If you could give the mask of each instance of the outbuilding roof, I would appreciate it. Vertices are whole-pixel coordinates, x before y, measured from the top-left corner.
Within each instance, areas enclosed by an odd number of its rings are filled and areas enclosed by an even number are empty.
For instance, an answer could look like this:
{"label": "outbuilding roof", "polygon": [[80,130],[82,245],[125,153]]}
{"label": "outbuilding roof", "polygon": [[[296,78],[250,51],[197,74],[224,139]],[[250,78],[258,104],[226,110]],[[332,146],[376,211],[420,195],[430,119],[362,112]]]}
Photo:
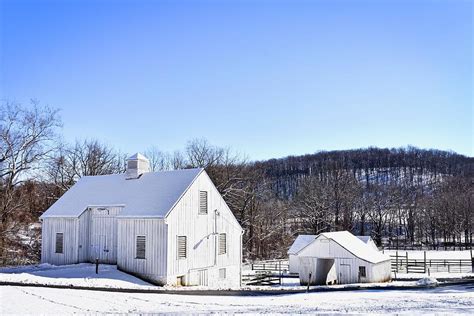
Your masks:
{"label": "outbuilding roof", "polygon": [[88,206],[115,206],[120,205],[124,206],[121,217],[165,217],[197,177],[204,170],[203,168],[144,173],[138,179],[127,179],[125,174],[94,176],[84,176],[74,185],[40,217],[42,218],[55,217],[79,217]]}
{"label": "outbuilding roof", "polygon": [[[287,253],[290,255],[294,255],[296,254],[302,249],[312,242],[318,235],[298,235],[297,237],[290,248]],[[354,236],[356,237],[366,244],[369,244],[369,241],[373,243],[371,237],[369,236]]]}
{"label": "outbuilding roof", "polygon": [[[358,237],[362,236],[356,236],[347,231],[341,231],[337,232],[332,232],[322,233],[312,240],[317,240],[321,235],[328,239],[332,240],[337,243],[348,251],[354,256],[366,261],[373,263],[377,263],[385,261],[390,260],[390,257],[378,251],[371,246],[367,244]],[[312,243],[311,241],[306,245],[299,249],[297,253],[298,253]]]}
{"label": "outbuilding roof", "polygon": [[321,235],[325,237],[334,241],[357,257],[364,260],[372,263],[376,263],[384,261],[390,260],[390,257],[376,250],[369,245],[368,245],[354,235],[347,231],[340,231],[338,232],[322,233]]}
{"label": "outbuilding roof", "polygon": [[294,255],[296,254],[302,249],[314,240],[317,236],[318,235],[298,235],[292,245],[289,249],[287,253],[290,255]]}

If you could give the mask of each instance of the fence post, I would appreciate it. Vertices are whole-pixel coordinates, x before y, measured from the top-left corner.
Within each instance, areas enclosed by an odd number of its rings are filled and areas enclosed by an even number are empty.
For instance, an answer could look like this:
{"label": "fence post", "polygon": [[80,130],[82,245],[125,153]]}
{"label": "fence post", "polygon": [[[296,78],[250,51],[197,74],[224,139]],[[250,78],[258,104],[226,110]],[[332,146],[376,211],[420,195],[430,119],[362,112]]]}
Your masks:
{"label": "fence post", "polygon": [[471,245],[470,253],[471,255],[471,272],[474,273],[474,258],[472,252],[472,243]]}
{"label": "fence post", "polygon": [[425,274],[427,269],[426,256],[426,251],[424,251],[424,272]]}
{"label": "fence post", "polygon": [[398,272],[399,267],[398,264],[398,249],[396,252],[396,271]]}
{"label": "fence post", "polygon": [[307,287],[306,292],[309,292],[309,288],[311,280],[312,273],[310,271],[309,273],[309,277]]}
{"label": "fence post", "polygon": [[281,265],[281,261],[279,261],[279,282],[281,286],[282,283],[282,274]]}
{"label": "fence post", "polygon": [[408,252],[406,252],[406,273],[409,273],[408,262]]}

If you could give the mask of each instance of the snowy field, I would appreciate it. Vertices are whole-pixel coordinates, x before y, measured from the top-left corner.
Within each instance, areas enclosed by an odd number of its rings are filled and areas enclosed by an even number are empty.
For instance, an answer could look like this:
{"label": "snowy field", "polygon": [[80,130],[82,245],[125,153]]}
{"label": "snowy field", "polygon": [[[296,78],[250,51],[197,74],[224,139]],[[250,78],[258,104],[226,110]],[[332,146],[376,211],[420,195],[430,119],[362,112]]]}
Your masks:
{"label": "snowy field", "polygon": [[209,296],[158,294],[136,294],[101,292],[78,290],[24,287],[0,286],[0,314],[60,314],[83,313],[167,313],[188,314],[227,313],[260,314],[281,314],[285,313],[328,314],[340,313],[349,314],[411,314],[415,311],[419,314],[474,314],[474,290],[466,286],[457,286],[418,290],[387,291],[375,290],[335,292],[264,296]]}
{"label": "snowy field", "polygon": [[[95,274],[95,265],[86,263],[72,265],[56,266],[45,264],[7,268],[0,268],[0,282],[10,282],[31,284],[88,287],[129,289],[150,290],[168,290],[177,291],[208,290],[208,287],[200,287],[196,286],[188,287],[180,287],[168,286],[162,287],[153,285],[131,275],[118,270],[115,265],[107,265],[103,264],[99,266],[99,274]],[[417,281],[427,276],[423,274],[405,274],[399,273],[398,277],[410,280],[404,281],[395,281],[388,283],[379,283],[344,285],[318,286],[313,288],[326,289],[324,288],[336,289],[352,287],[379,288],[395,286],[412,287],[417,286]],[[306,290],[306,286],[300,286],[298,278],[282,278],[282,284],[271,286],[244,286],[232,290]],[[432,273],[431,276],[437,278],[449,278],[474,277],[473,273],[444,273]],[[222,290],[228,290],[227,287]]]}
{"label": "snowy field", "polygon": [[[411,314],[415,310],[419,313],[434,314],[474,314],[474,285],[470,285],[417,289],[413,288],[418,281],[407,281],[378,284],[365,284],[369,289],[346,291],[292,294],[245,296],[224,296],[169,294],[105,292],[101,291],[9,286],[0,286],[0,314],[60,314],[83,313],[183,313],[196,314],[216,313],[271,314],[293,313],[322,314],[347,313],[351,314],[370,313]],[[116,269],[114,265],[100,265],[99,275],[95,275],[95,265],[85,263],[66,266],[39,265],[0,269],[0,281],[73,286],[101,287],[148,290],[153,289],[193,290],[199,287],[157,287]],[[276,291],[284,289],[301,289],[297,279],[284,279],[284,284],[270,288]],[[382,287],[392,285],[403,286],[412,289],[398,290],[371,289],[372,286]],[[251,287],[246,286],[243,290],[270,289],[264,286]],[[353,287],[359,285],[337,285],[329,287]],[[417,274],[414,279],[421,279],[424,275]]]}
{"label": "snowy field", "polygon": [[64,285],[71,286],[120,288],[139,289],[149,289],[157,287],[150,284],[129,274],[117,270],[116,265],[99,265],[99,274],[95,274],[95,265],[87,263],[82,263],[73,265],[57,266],[46,264],[42,264],[35,266],[26,266],[10,268],[0,268],[0,281],[7,282],[15,282],[33,284]]}

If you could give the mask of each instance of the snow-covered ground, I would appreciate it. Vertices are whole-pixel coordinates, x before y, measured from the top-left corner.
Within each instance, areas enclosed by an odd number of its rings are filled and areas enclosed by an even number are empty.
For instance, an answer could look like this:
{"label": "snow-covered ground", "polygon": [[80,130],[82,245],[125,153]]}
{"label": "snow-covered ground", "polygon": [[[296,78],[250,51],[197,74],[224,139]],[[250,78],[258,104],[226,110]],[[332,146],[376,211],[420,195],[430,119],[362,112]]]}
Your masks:
{"label": "snow-covered ground", "polygon": [[[378,284],[363,284],[368,289],[362,290],[258,296],[208,296],[175,294],[127,293],[33,287],[0,286],[0,314],[44,314],[87,313],[209,313],[264,313],[268,314],[295,313],[404,313],[408,314],[415,310],[427,313],[457,313],[474,314],[474,289],[473,285],[441,287],[430,289],[383,290],[384,286],[396,285],[409,288],[420,284],[415,280],[425,276],[418,274],[414,281],[397,282]],[[85,263],[66,266],[39,265],[0,269],[0,281],[75,286],[100,287],[149,290],[154,289],[178,289],[157,287],[116,269],[114,265],[100,265],[99,275],[95,275],[95,265]],[[299,284],[297,278],[286,278],[281,286],[275,286],[271,288],[276,291],[287,289],[304,289]],[[247,290],[270,289],[266,286],[248,287],[241,288]],[[336,285],[329,288],[345,288],[356,287],[361,285]],[[422,280],[425,285],[433,284],[437,280]],[[200,288],[194,287],[182,287],[181,290],[194,290]]]}
{"label": "snow-covered ground", "polygon": [[100,292],[81,290],[0,286],[0,314],[55,314],[88,313],[181,313],[201,314],[211,313],[282,314],[286,313],[331,314],[337,313],[362,314],[370,313],[375,314],[387,313],[392,314],[424,314],[474,314],[474,290],[466,286],[457,286],[418,290],[387,291],[377,290],[294,294],[290,295],[256,296],[206,296],[162,294],[139,294]]}
{"label": "snow-covered ground", "polygon": [[[131,275],[118,270],[115,265],[109,265],[101,264],[99,267],[99,274],[95,274],[95,265],[88,263],[72,264],[74,265],[55,266],[46,264],[23,266],[8,268],[0,268],[0,282],[9,282],[34,284],[88,287],[96,287],[129,289],[152,290],[179,290],[183,291],[194,290],[206,290],[210,288],[206,287],[174,287],[170,286],[162,287],[153,285]],[[387,283],[356,284],[350,285],[336,285],[312,287],[321,289],[328,288],[335,289],[352,287],[379,288],[394,286],[412,287],[417,285],[416,281],[428,275],[426,274],[408,274],[398,273],[396,277],[404,279],[411,279],[408,281],[395,281]],[[282,278],[282,284],[271,286],[244,286],[233,290],[305,290],[306,286],[300,286],[298,277],[294,278]],[[474,273],[453,273],[439,272],[437,273],[431,273],[431,277],[438,278],[447,279],[451,278],[474,277]]]}
{"label": "snow-covered ground", "polygon": [[9,268],[0,268],[0,281],[5,282],[11,282],[57,285],[96,287],[121,288],[129,288],[148,289],[157,287],[150,284],[129,274],[119,271],[115,265],[99,265],[99,274],[95,274],[95,265],[87,263],[82,263],[73,265],[57,266],[46,264],[42,264],[34,266],[24,266]]}

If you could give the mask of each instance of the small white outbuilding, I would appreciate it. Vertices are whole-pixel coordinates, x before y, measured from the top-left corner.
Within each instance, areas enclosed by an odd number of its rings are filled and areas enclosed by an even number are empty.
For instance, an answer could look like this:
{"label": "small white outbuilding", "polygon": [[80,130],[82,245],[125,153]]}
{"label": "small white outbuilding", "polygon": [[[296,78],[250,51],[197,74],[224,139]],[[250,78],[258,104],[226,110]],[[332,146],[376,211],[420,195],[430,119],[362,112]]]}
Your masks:
{"label": "small white outbuilding", "polygon": [[[298,253],[301,249],[305,247],[315,239],[319,235],[298,235],[297,237],[289,249],[287,253],[289,257],[289,273],[297,274],[299,270],[299,261]],[[370,236],[355,236],[366,244],[370,246],[374,249],[378,251],[376,244]]]}
{"label": "small white outbuilding", "polygon": [[[298,258],[298,273],[301,285],[308,285],[343,284],[381,282],[389,281],[391,277],[391,266],[390,257],[378,251],[355,236],[347,231],[342,231],[338,232],[323,233],[312,238],[312,240],[304,246],[299,249],[294,255]],[[300,240],[309,240],[308,239],[303,238]]]}
{"label": "small white outbuilding", "polygon": [[98,261],[104,263],[115,264],[122,270],[159,284],[179,285],[199,285],[217,287],[235,287],[240,285],[242,254],[242,229],[204,169],[193,169],[159,172],[149,172],[149,162],[144,156],[137,154],[128,159],[126,174],[83,177],[42,215],[42,262],[59,265]]}

